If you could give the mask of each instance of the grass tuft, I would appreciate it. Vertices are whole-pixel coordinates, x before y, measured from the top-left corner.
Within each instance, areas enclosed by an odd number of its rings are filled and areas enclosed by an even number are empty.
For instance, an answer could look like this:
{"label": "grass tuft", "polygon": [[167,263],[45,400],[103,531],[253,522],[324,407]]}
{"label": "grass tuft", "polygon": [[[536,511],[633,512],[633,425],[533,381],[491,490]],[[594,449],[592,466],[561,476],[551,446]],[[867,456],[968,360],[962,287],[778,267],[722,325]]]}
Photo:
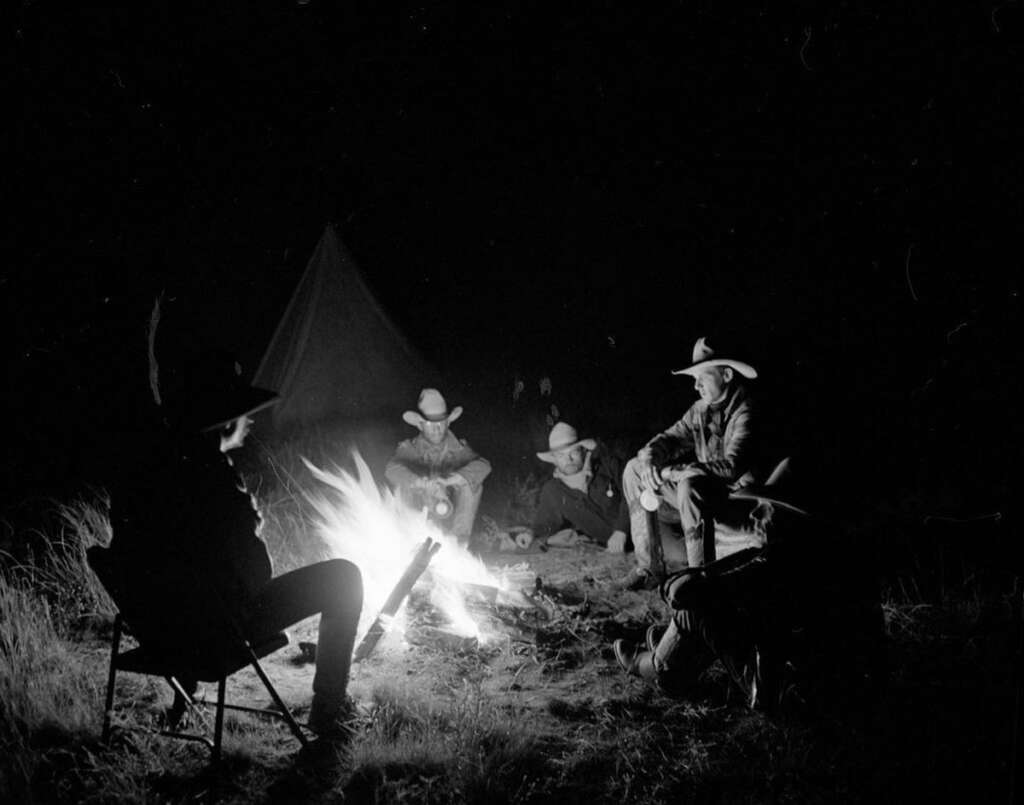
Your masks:
{"label": "grass tuft", "polygon": [[372,783],[385,802],[399,790],[421,802],[524,802],[549,770],[541,737],[510,716],[508,710],[494,704],[475,686],[466,684],[451,703],[439,705],[387,688],[376,688],[356,757],[360,771],[352,786],[358,790]]}

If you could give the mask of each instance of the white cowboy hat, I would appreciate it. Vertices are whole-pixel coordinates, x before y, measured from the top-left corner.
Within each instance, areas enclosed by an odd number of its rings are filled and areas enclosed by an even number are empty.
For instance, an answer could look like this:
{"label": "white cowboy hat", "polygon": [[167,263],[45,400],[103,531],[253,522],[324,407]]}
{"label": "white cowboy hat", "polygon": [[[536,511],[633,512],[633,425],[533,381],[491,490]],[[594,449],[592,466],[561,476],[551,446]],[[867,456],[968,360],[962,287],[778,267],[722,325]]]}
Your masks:
{"label": "white cowboy hat", "polygon": [[753,379],[757,377],[757,371],[749,364],[731,359],[719,358],[714,357],[714,350],[706,344],[706,337],[701,337],[696,341],[692,355],[692,365],[683,369],[672,371],[673,376],[683,374],[695,377],[706,368],[716,366],[727,366],[735,370],[748,379]]}
{"label": "white cowboy hat", "polygon": [[413,427],[422,428],[424,422],[435,422],[446,421],[450,424],[459,418],[462,414],[464,409],[460,406],[456,406],[449,412],[444,398],[437,389],[425,388],[421,391],[417,404],[419,411],[407,411],[403,413],[402,417],[405,422]]}
{"label": "white cowboy hat", "polygon": [[554,463],[555,454],[566,452],[578,446],[582,446],[591,451],[596,448],[596,442],[593,438],[579,439],[576,429],[564,422],[558,422],[553,427],[548,437],[549,451],[537,453],[538,458],[549,463]]}

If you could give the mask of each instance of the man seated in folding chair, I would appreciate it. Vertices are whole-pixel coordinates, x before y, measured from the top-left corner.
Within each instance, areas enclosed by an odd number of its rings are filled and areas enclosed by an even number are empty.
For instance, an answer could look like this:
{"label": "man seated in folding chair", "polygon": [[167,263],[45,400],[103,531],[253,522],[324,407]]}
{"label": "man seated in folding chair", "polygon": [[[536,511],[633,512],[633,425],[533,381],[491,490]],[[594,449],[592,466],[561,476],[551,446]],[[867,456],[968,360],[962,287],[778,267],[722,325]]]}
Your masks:
{"label": "man seated in folding chair", "polygon": [[275,402],[275,394],[240,383],[234,363],[207,354],[182,363],[185,371],[161,376],[154,390],[163,424],[140,436],[136,459],[111,485],[112,548],[93,564],[116,569],[113,597],[142,645],[176,656],[177,673],[189,694],[195,690],[195,679],[188,679],[190,663],[232,641],[254,645],[309,616],[321,614],[309,727],[322,738],[339,741],[349,736],[352,708],[347,689],[354,640],[362,604],[362,583],[359,568],[344,559],[321,561],[274,578],[267,548],[260,537],[261,516],[226,453],[242,445],[252,421],[248,415]]}

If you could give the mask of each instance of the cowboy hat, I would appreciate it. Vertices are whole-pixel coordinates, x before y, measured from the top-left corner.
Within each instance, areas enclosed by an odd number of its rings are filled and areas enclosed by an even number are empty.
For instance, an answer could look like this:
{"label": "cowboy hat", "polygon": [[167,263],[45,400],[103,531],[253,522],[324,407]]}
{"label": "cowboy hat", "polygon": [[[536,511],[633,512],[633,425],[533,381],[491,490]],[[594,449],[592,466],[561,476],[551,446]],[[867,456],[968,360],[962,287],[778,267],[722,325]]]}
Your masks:
{"label": "cowboy hat", "polygon": [[731,359],[719,358],[714,357],[715,353],[713,349],[707,345],[705,337],[699,337],[694,346],[692,356],[692,365],[683,369],[672,371],[673,376],[683,374],[696,377],[702,371],[710,367],[721,366],[727,366],[735,370],[748,379],[753,379],[757,377],[757,371],[749,364]]}
{"label": "cowboy hat", "polygon": [[596,442],[593,438],[579,439],[576,429],[564,422],[557,422],[548,436],[549,450],[537,453],[538,458],[549,463],[554,463],[555,454],[566,452],[578,446],[582,446],[591,451],[596,448]]}
{"label": "cowboy hat", "polygon": [[424,422],[435,422],[446,421],[450,424],[458,419],[462,414],[464,409],[460,406],[456,406],[449,412],[444,398],[437,389],[425,388],[420,393],[417,406],[419,411],[407,411],[403,413],[402,417],[405,422],[413,427],[422,428]]}
{"label": "cowboy hat", "polygon": [[280,396],[273,391],[249,385],[241,379],[241,366],[227,353],[214,350],[190,354],[177,371],[166,372],[166,408],[171,418],[188,430],[211,431],[226,425],[241,417],[255,413],[276,403]]}

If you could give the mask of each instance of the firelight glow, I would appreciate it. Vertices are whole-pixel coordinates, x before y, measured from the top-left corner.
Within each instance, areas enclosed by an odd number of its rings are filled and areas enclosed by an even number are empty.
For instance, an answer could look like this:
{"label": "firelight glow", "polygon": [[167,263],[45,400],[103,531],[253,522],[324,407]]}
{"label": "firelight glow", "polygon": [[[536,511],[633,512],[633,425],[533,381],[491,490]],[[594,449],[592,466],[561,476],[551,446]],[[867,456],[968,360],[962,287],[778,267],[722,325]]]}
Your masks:
{"label": "firelight glow", "polygon": [[[326,494],[308,492],[307,497],[318,514],[318,530],[333,557],[348,559],[358,566],[363,576],[364,601],[357,642],[361,639],[420,546],[427,537],[441,543],[441,548],[431,562],[420,583],[429,580],[431,601],[451,622],[445,627],[454,634],[487,640],[466,607],[465,598],[471,584],[501,589],[508,586],[456,540],[428,520],[426,513],[411,508],[389,490],[378,487],[367,464],[357,452],[352,452],[357,475],[336,467],[330,472],[302,459],[314,476],[329,488]],[[388,628],[400,628],[404,623],[405,603]]]}

